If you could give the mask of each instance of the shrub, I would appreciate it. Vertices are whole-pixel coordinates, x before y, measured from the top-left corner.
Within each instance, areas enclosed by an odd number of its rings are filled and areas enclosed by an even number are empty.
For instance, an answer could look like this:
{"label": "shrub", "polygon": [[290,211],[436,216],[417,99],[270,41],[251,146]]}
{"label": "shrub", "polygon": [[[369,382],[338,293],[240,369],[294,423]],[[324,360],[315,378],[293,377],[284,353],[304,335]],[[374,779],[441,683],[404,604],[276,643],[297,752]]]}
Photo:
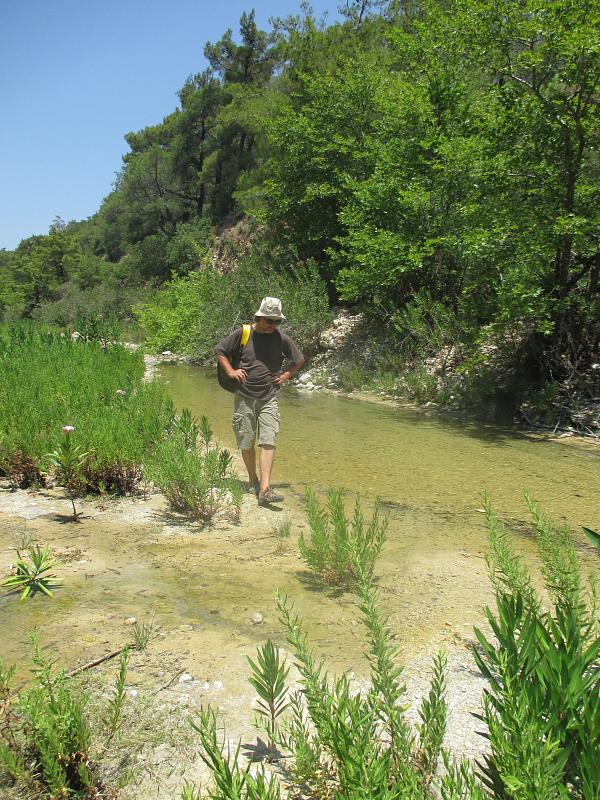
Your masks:
{"label": "shrub", "polygon": [[385,541],[389,519],[382,515],[379,502],[376,503],[370,523],[366,525],[359,498],[355,500],[353,517],[351,521],[345,512],[341,490],[333,488],[329,490],[326,510],[321,508],[314,491],[308,487],[305,494],[305,503],[311,532],[310,543],[306,542],[302,533],[299,540],[300,553],[305,562],[323,582],[336,585],[346,585],[354,583],[357,576],[357,566],[369,575]]}
{"label": "shrub", "polygon": [[[510,545],[509,537],[487,503],[487,519],[490,541],[488,564],[496,591],[496,613],[486,610],[493,637],[476,630],[478,645],[473,651],[476,662],[490,683],[484,695],[482,716],[491,748],[480,763],[455,762],[443,746],[447,722],[445,656],[441,653],[435,658],[430,688],[418,708],[420,723],[414,731],[405,718],[404,694],[394,637],[368,572],[355,563],[357,597],[368,639],[369,689],[356,693],[346,675],[334,679],[311,651],[303,624],[286,597],[278,596],[278,609],[300,677],[301,690],[288,695],[284,677],[285,667],[271,656],[270,680],[260,679],[261,696],[289,703],[287,718],[270,727],[286,758],[283,771],[293,795],[346,798],[350,800],[529,800],[596,800],[600,795],[600,763],[596,755],[600,734],[600,646],[594,600],[585,594],[571,540],[564,529],[559,532],[535,505],[531,505],[543,572],[553,599],[553,610],[545,612],[524,566]],[[215,787],[210,796],[216,799],[265,800],[279,797],[279,783],[259,773],[254,779],[239,761],[239,746],[233,757],[217,737],[215,715],[209,710],[202,711],[193,725],[200,734],[202,757],[213,773]]]}
{"label": "shrub", "polygon": [[117,346],[102,347],[98,342],[73,341],[66,337],[29,327],[13,326],[0,335],[0,469],[17,485],[23,487],[42,482],[41,471],[46,453],[59,451],[65,425],[74,427],[73,436],[80,451],[88,454],[82,469],[81,487],[97,490],[133,491],[141,475],[141,467],[149,452],[162,437],[173,415],[173,409],[164,387],[157,382],[143,384],[144,363],[142,354]]}
{"label": "shrub", "polygon": [[[290,716],[281,728],[269,723],[276,742],[285,750],[291,750],[292,766],[285,771],[294,776],[296,787],[304,779],[303,794],[318,797],[370,798],[420,800],[435,796],[427,792],[442,752],[441,739],[445,730],[444,661],[442,655],[436,660],[430,694],[421,707],[420,745],[404,717],[406,706],[400,702],[405,689],[400,680],[401,671],[396,662],[397,652],[386,617],[379,611],[377,594],[368,575],[357,566],[357,590],[369,641],[367,657],[371,666],[371,688],[364,694],[354,692],[347,676],[332,680],[310,649],[300,620],[285,597],[278,597],[278,608],[301,679],[302,691],[290,695]],[[220,800],[235,798],[262,800],[279,797],[279,785],[276,779],[267,780],[262,772],[253,778],[239,763],[239,747],[232,756],[218,740],[214,715],[209,709],[201,712],[192,724],[200,735],[202,758],[212,771],[216,785],[211,796]],[[260,680],[261,697],[276,697],[281,705],[287,703],[285,680],[286,668],[272,657],[271,681]],[[445,799],[462,796],[444,793]]]}
{"label": "shrub", "polygon": [[[49,660],[44,657],[34,639],[33,674],[35,679],[30,687],[11,697],[12,679],[15,668],[6,668],[0,661],[0,772],[9,777],[26,797],[49,798],[69,797],[92,798],[108,797],[107,788],[101,776],[100,758],[119,727],[125,695],[125,682],[128,651],[124,649],[113,695],[106,705],[101,719],[91,720],[88,715],[88,694],[73,689],[64,673],[55,673]],[[103,733],[101,745],[95,743],[96,733],[100,729]]]}
{"label": "shrub", "polygon": [[[147,465],[148,476],[165,495],[174,509],[187,514],[204,523],[208,522],[226,505],[231,502],[234,510],[234,517],[238,520],[241,501],[237,487],[238,482],[231,472],[231,453],[213,443],[213,434],[207,419],[203,417],[199,425],[185,409],[179,418],[174,421],[170,435],[161,442]],[[197,437],[202,437],[202,451],[197,446]]]}
{"label": "shrub", "polygon": [[488,506],[487,513],[492,549],[489,560],[496,589],[496,612],[485,609],[493,638],[476,629],[479,646],[473,652],[477,664],[490,684],[485,692],[482,718],[487,727],[491,748],[482,765],[482,780],[494,797],[545,798],[561,797],[591,800],[600,795],[600,765],[597,755],[597,743],[600,739],[600,638],[594,614],[594,602],[587,599],[583,590],[579,565],[568,528],[554,526],[536,504],[529,502],[545,581],[553,601],[553,610],[545,611],[520,558],[511,548],[506,530],[499,523]]}

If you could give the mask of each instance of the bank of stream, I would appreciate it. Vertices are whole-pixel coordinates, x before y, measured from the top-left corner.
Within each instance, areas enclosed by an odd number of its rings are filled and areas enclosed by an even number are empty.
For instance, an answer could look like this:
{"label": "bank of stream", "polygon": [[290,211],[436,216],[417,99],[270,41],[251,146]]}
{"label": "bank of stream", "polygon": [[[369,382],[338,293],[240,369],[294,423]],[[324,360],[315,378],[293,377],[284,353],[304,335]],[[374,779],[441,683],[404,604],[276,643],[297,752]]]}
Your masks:
{"label": "bank of stream", "polygon": [[[231,734],[250,740],[253,692],[247,681],[247,656],[268,637],[285,647],[284,635],[275,613],[274,590],[287,592],[306,623],[311,640],[333,672],[352,671],[359,686],[367,671],[362,652],[363,630],[352,593],[338,595],[315,584],[298,555],[297,540],[301,531],[308,532],[301,499],[307,483],[323,494],[332,484],[361,495],[367,510],[379,496],[390,516],[388,540],[376,568],[377,584],[402,650],[411,696],[422,694],[431,657],[441,645],[449,652],[451,729],[456,751],[476,755],[484,745],[469,714],[476,710],[482,685],[467,651],[474,624],[483,624],[482,607],[493,599],[485,568],[486,536],[480,496],[487,491],[497,512],[515,534],[518,549],[533,563],[535,551],[522,491],[526,490],[556,520],[600,529],[600,509],[597,504],[600,452],[597,446],[533,438],[490,425],[453,421],[398,407],[287,389],[282,399],[282,432],[278,447],[274,485],[287,496],[281,511],[258,507],[253,496],[245,496],[240,526],[224,516],[205,529],[168,510],[163,497],[83,500],[83,515],[79,523],[69,521],[69,505],[61,489],[14,493],[0,486],[0,565],[13,561],[15,545],[30,538],[50,546],[59,561],[56,569],[64,583],[53,598],[18,604],[14,597],[0,599],[0,635],[5,659],[18,661],[20,678],[25,676],[28,631],[37,626],[43,645],[63,664],[74,667],[111,650],[129,639],[131,619],[155,623],[157,634],[146,651],[133,654],[128,684],[132,704],[146,691],[160,698],[163,723],[174,708],[185,715],[202,703],[218,706]],[[234,449],[230,425],[231,397],[218,388],[211,372],[186,365],[160,367],[177,407],[207,415],[221,443]],[[164,760],[178,767],[170,778],[163,768],[160,797],[176,797],[181,783],[177,747],[157,761],[154,751],[141,756],[151,762],[155,771]],[[586,568],[594,569],[593,554],[584,537],[576,532],[577,547]],[[285,513],[291,520],[291,534],[284,539],[275,532]],[[97,669],[97,675],[115,672],[110,663]]]}

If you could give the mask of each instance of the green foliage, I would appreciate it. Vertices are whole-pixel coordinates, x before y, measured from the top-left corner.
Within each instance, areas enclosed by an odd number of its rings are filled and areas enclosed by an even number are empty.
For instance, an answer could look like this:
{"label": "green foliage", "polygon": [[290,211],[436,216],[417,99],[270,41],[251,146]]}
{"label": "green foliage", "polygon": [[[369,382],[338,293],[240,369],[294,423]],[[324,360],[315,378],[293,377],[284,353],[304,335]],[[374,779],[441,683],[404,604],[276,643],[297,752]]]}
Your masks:
{"label": "green foliage", "polygon": [[151,639],[156,636],[157,627],[153,621],[147,622],[140,622],[136,621],[132,626],[131,631],[131,645],[134,649],[142,651],[146,650]]}
{"label": "green foliage", "polygon": [[[482,780],[494,797],[545,798],[563,797],[590,800],[600,792],[600,774],[594,743],[600,734],[600,641],[597,626],[585,604],[581,590],[579,566],[567,531],[553,526],[534,504],[530,503],[545,577],[554,603],[552,611],[545,612],[532,589],[524,567],[503,536],[500,544],[501,556],[494,559],[496,595],[496,612],[485,610],[493,638],[476,629],[479,646],[473,652],[477,664],[489,682],[481,719],[486,722],[491,752],[484,757]],[[491,524],[492,551],[498,551],[497,533]]]}
{"label": "green foliage", "polygon": [[[184,408],[179,416],[174,420],[174,429],[175,433],[180,435],[183,439],[183,444],[186,449],[196,448],[198,437],[200,433],[200,427],[188,408]],[[212,438],[212,431],[209,431],[208,442],[204,439],[205,446],[208,447],[208,444]],[[203,415],[202,420],[208,422],[207,418]]]}
{"label": "green foliage", "polygon": [[337,585],[350,585],[357,579],[357,566],[370,575],[385,540],[389,519],[381,513],[380,504],[376,503],[370,523],[366,525],[359,498],[355,500],[353,516],[350,520],[345,512],[341,490],[333,488],[329,490],[327,508],[322,509],[314,492],[309,486],[305,493],[305,503],[311,532],[310,543],[306,542],[302,533],[299,540],[300,554],[309,567],[326,583]]}
{"label": "green foliage", "polygon": [[[263,771],[252,776],[247,769],[242,769],[239,762],[239,744],[233,755],[224,743],[219,743],[216,718],[211,709],[202,709],[191,724],[199,736],[201,747],[200,753],[203,761],[209,767],[215,783],[208,796],[213,800],[279,800],[280,795],[279,784],[274,778],[267,779]],[[190,795],[193,790],[189,785],[185,791]]]}
{"label": "green foliage", "polygon": [[137,306],[136,315],[148,336],[148,345],[155,350],[169,349],[191,355],[197,359],[212,359],[215,344],[235,327],[251,320],[263,296],[277,296],[282,298],[286,316],[285,330],[305,351],[314,348],[318,335],[327,317],[327,299],[324,286],[312,264],[291,266],[286,269],[266,268],[264,262],[272,264],[272,258],[258,250],[251,255],[242,258],[234,273],[222,275],[209,267],[181,278],[174,278],[152,301]]}
{"label": "green foliage", "polygon": [[53,467],[58,478],[67,489],[73,508],[73,518],[77,520],[77,513],[74,500],[74,494],[81,484],[83,476],[83,468],[90,454],[86,452],[82,452],[81,445],[73,445],[72,426],[63,426],[63,432],[64,436],[60,442],[58,449],[45,455],[46,461]]}
{"label": "green foliage", "polygon": [[288,707],[286,679],[289,673],[289,669],[286,665],[285,659],[280,660],[279,648],[275,646],[270,639],[257,649],[256,662],[249,658],[247,659],[253,672],[249,680],[259,696],[257,712],[265,721],[269,739],[269,748],[271,757],[274,753],[274,741],[276,730],[277,718],[283,714]]}
{"label": "green foliage", "polygon": [[[356,562],[356,587],[358,604],[367,633],[370,688],[356,693],[347,676],[333,678],[312,652],[303,624],[286,597],[278,594],[278,610],[300,676],[301,690],[285,695],[283,668],[270,641],[260,651],[264,655],[259,664],[252,662],[252,681],[264,699],[263,714],[270,715],[278,674],[280,697],[289,704],[276,732],[277,745],[290,752],[286,776],[293,778],[292,791],[319,797],[397,800],[558,800],[595,800],[600,786],[600,772],[596,753],[600,718],[600,641],[596,625],[581,603],[573,603],[572,586],[579,567],[571,559],[571,547],[563,535],[548,556],[549,521],[533,508],[534,524],[545,528],[538,540],[543,565],[556,602],[552,612],[545,612],[519,557],[512,550],[507,534],[486,502],[491,551],[488,562],[496,593],[496,612],[486,610],[491,636],[476,630],[475,662],[488,681],[481,717],[490,746],[476,770],[468,761],[455,762],[443,747],[447,721],[445,654],[435,656],[429,692],[422,698],[416,732],[408,723],[394,636],[369,573]],[[218,743],[213,712],[202,712],[198,728],[204,755],[217,785],[210,797],[250,797],[246,772],[239,767],[239,746],[233,757]],[[273,782],[256,797],[271,797],[277,790]]]}
{"label": "green foliage", "polygon": [[[8,328],[0,336],[0,463],[4,472],[22,486],[34,478],[48,452],[57,454],[55,462],[65,482],[75,488],[77,472],[83,471],[82,490],[134,492],[141,477],[141,468],[149,453],[162,438],[173,414],[172,406],[163,387],[157,382],[143,384],[142,379],[144,368],[142,354],[116,346],[102,347],[97,342],[73,341],[66,337],[16,326]],[[76,429],[78,444],[74,446],[62,430],[66,423]],[[63,470],[61,458],[68,467],[67,474]],[[84,463],[79,463],[85,452],[87,456]]]}
{"label": "green foliage", "polygon": [[47,546],[43,549],[38,545],[28,544],[25,557],[17,550],[17,559],[14,565],[12,574],[4,579],[0,585],[12,591],[21,593],[20,599],[23,600],[38,593],[53,596],[51,588],[61,583],[51,571],[55,563],[50,554]]}
{"label": "green foliage", "polygon": [[426,781],[431,781],[436,771],[442,750],[443,740],[446,731],[447,709],[445,698],[446,684],[445,672],[446,674],[447,659],[444,653],[440,651],[434,659],[433,674],[429,694],[422,701],[419,711],[421,722],[419,727],[420,751],[423,760],[422,767]]}
{"label": "green foliage", "polygon": [[[147,475],[164,494],[175,510],[188,514],[205,524],[211,521],[218,511],[231,504],[234,511],[234,517],[239,521],[242,496],[239,483],[231,471],[232,457],[228,450],[221,448],[213,442],[213,433],[207,418],[203,416],[199,425],[187,409],[174,421],[172,433],[160,442],[146,465]],[[203,451],[199,450],[196,445],[198,437],[202,441]]]}
{"label": "green foliage", "polygon": [[102,755],[120,724],[125,696],[124,688],[127,659],[127,648],[123,653],[114,693],[107,706],[103,720],[97,722],[103,727],[105,734],[103,746],[99,749],[94,745],[95,722],[88,718],[89,697],[86,693],[76,691],[62,672],[56,673],[51,662],[43,656],[36,640],[33,639],[33,684],[14,697],[10,696],[12,671],[0,664],[0,770],[10,777],[25,795],[49,799],[73,796],[84,798],[97,798],[108,789],[101,777],[101,761]]}

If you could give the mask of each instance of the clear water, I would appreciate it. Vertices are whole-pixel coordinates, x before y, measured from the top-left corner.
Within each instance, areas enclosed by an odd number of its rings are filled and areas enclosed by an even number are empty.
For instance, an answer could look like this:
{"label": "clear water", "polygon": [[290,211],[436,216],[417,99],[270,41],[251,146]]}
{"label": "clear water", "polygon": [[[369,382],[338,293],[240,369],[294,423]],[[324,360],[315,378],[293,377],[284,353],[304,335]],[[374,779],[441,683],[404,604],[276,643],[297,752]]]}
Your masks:
{"label": "clear water", "polygon": [[[569,521],[574,526],[600,527],[600,446],[573,445],[570,440],[546,441],[493,425],[447,419],[410,409],[391,407],[340,396],[299,392],[289,389],[284,392],[281,403],[282,428],[278,443],[273,483],[300,492],[307,483],[324,490],[333,484],[372,499],[379,495],[386,503],[412,509],[445,514],[464,514],[480,508],[482,493],[488,493],[498,514],[509,519],[527,520],[527,511],[523,498],[524,490],[556,519]],[[218,387],[211,371],[198,368],[165,366],[162,370],[177,408],[187,407],[196,415],[206,414],[219,438],[230,448],[236,447],[230,425],[232,397]]]}

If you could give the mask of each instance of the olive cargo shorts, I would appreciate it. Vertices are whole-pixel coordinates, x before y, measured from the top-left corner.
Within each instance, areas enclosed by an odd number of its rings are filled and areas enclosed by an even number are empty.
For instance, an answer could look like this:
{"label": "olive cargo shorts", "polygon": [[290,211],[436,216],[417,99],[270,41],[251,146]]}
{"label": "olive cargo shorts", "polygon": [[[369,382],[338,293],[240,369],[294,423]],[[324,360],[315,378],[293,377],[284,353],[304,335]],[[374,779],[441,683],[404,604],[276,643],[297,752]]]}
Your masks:
{"label": "olive cargo shorts", "polygon": [[279,430],[280,417],[279,410],[279,397],[273,397],[266,399],[257,399],[253,400],[245,397],[235,392],[234,410],[232,424],[236,437],[238,449],[244,450],[252,448],[254,444],[258,426],[258,445],[274,446],[276,436]]}

